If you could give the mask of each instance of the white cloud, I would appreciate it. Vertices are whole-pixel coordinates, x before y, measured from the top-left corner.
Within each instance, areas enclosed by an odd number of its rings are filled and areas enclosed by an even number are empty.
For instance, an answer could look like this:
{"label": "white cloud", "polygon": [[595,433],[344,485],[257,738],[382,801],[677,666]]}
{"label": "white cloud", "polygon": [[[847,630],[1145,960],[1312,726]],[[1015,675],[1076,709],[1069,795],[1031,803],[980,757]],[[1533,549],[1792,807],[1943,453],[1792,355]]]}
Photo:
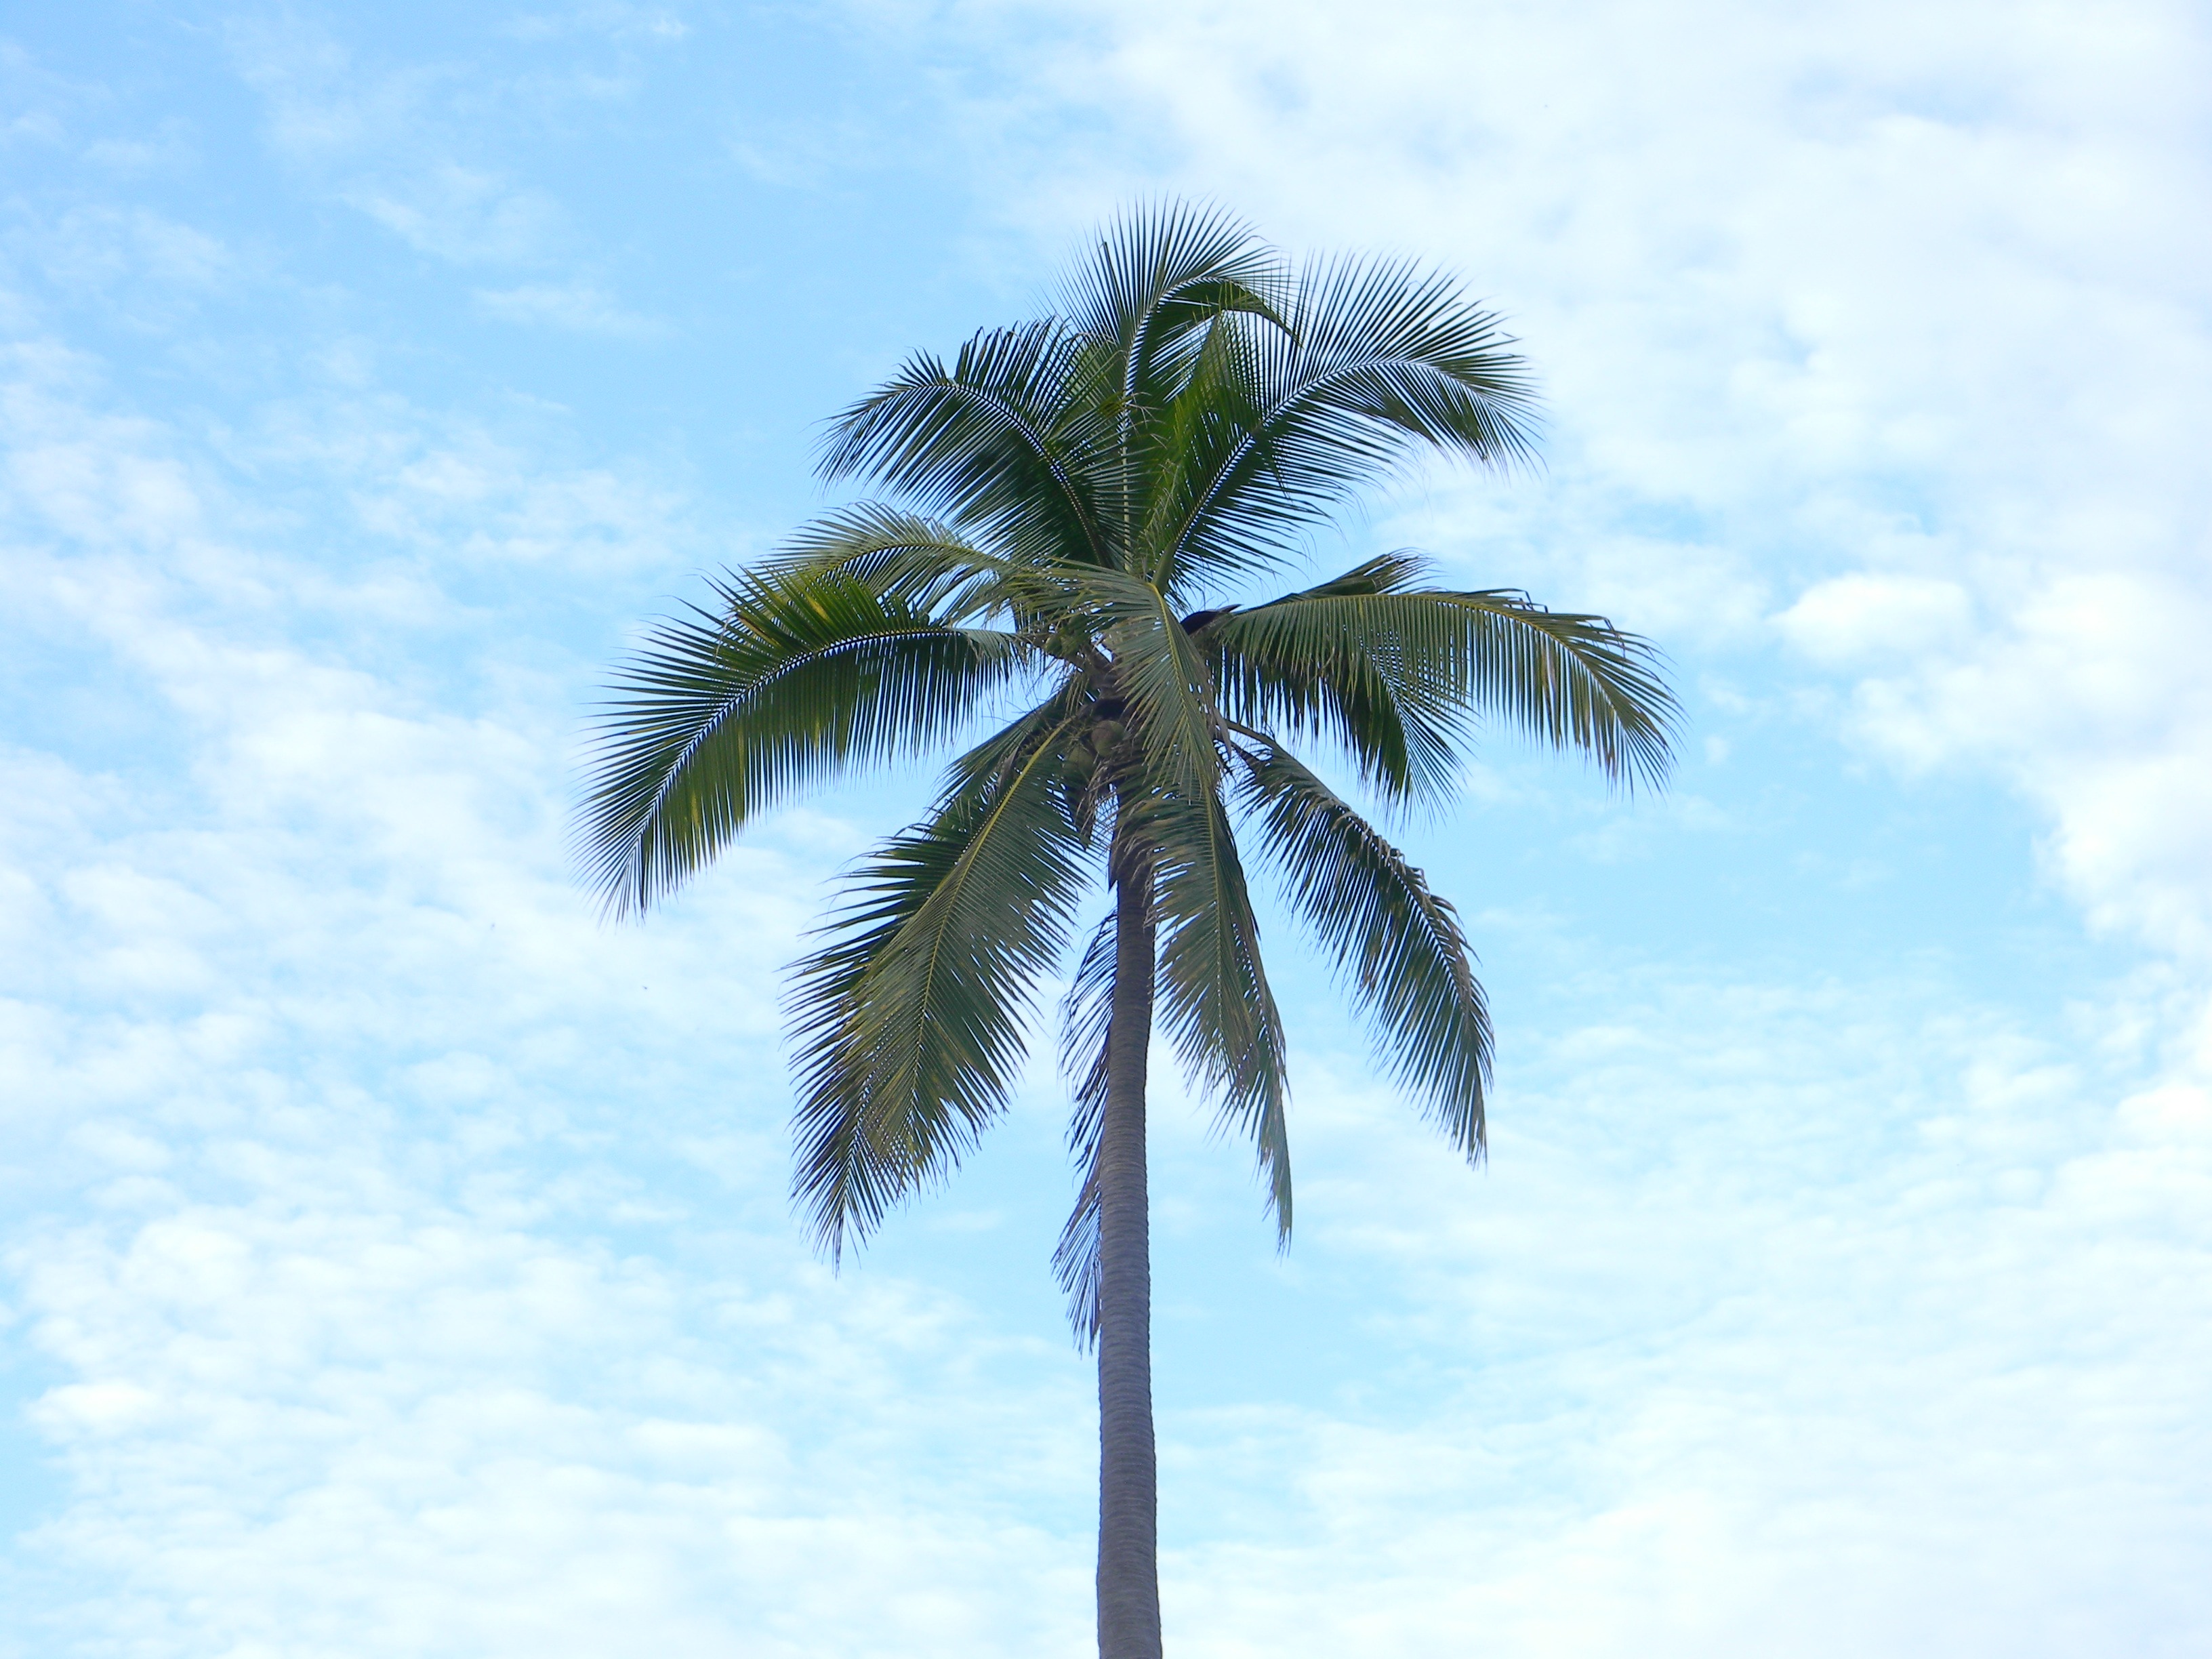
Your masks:
{"label": "white cloud", "polygon": [[[587,1653],[642,1641],[661,1653],[720,1652],[743,1629],[763,1653],[957,1652],[979,1639],[1014,1650],[1042,1628],[1034,1613],[988,1594],[991,1571],[1069,1577],[1066,1546],[1002,1522],[951,1535],[925,1519],[902,1476],[855,1489],[841,1462],[861,1449],[808,1433],[811,1415],[921,1416],[961,1328],[904,1344],[899,1386],[872,1396],[859,1352],[921,1312],[883,1298],[842,1334],[815,1320],[802,1332],[738,1283],[696,1283],[740,1334],[735,1345],[702,1344],[683,1327],[678,1290],[653,1267],[564,1249],[465,1213],[362,1211],[325,1192],[310,1206],[286,1203],[271,1186],[250,1207],[184,1209],[117,1232],[46,1241],[23,1267],[35,1341],[72,1370],[103,1379],[49,1390],[33,1414],[87,1485],[80,1502],[29,1540],[34,1558],[114,1574],[124,1594],[78,1612],[75,1640],[131,1640],[181,1650],[281,1651],[310,1635],[321,1652]],[[961,1378],[968,1406],[1034,1413],[1038,1403],[978,1394]],[[812,1399],[792,1399],[777,1370],[800,1371]],[[866,1599],[828,1593],[856,1573],[871,1584]]]}
{"label": "white cloud", "polygon": [[508,289],[477,291],[476,301],[487,313],[504,321],[530,325],[550,326],[576,332],[635,340],[657,337],[663,331],[656,321],[628,310],[617,299],[588,283],[561,284],[527,284]]}
{"label": "white cloud", "polygon": [[99,295],[108,301],[112,315],[151,331],[210,298],[237,289],[244,272],[234,251],[203,230],[143,208],[128,209],[78,204],[45,222],[29,214],[20,215],[14,240],[18,258],[37,268],[46,283],[81,300]]}
{"label": "white cloud", "polygon": [[1958,583],[1929,578],[1856,573],[1820,582],[1805,592],[1776,621],[1791,642],[1823,665],[1850,667],[1874,659],[1913,659],[1925,660],[1967,641],[1972,632],[1972,597]]}
{"label": "white cloud", "polygon": [[2198,629],[2212,625],[2212,592],[2179,558],[2172,569],[2052,570],[2009,595],[2003,623],[1953,649],[1860,682],[1854,695],[1853,728],[1872,748],[1908,763],[1990,766],[2008,775],[2048,815],[2052,867],[2099,925],[2132,933],[2202,963],[2212,942],[2212,693],[2198,667]]}

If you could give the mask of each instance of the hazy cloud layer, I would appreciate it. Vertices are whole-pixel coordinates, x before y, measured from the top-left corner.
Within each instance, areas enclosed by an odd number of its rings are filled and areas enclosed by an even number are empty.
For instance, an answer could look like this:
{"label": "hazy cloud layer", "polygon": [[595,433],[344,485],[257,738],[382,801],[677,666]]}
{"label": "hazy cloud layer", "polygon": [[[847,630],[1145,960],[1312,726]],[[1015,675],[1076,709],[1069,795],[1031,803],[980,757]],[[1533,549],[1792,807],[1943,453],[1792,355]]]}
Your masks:
{"label": "hazy cloud layer", "polygon": [[[1117,200],[1170,188],[1218,196],[1289,244],[1419,252],[1470,273],[1528,340],[1555,412],[1543,477],[1409,480],[1316,554],[1417,543],[1468,574],[1614,612],[1673,651],[1698,723],[1674,801],[1626,808],[1511,752],[1487,754],[1460,818],[1408,832],[1475,923],[1508,1036],[1491,1169],[1471,1175],[1374,1083],[1325,986],[1280,945],[1298,1026],[1299,1241],[1275,1260],[1241,1161],[1168,1100],[1158,1115],[1166,1596],[1178,1653],[1616,1655],[2195,1655],[2211,1635],[2202,1379],[2212,1367],[2212,1001],[2207,567],[2206,28],[2187,8],[1762,12],[1758,8],[860,8],[812,59],[768,63],[719,15],[591,6],[428,42],[249,21],[222,35],[223,62],[300,218],[276,227],[173,189],[220,155],[215,116],[175,98],[125,120],[107,88],[27,46],[2,54],[27,185],[8,202],[0,545],[8,723],[0,735],[0,1333],[24,1492],[0,1575],[0,1655],[1014,1654],[1086,1652],[1092,1423],[1041,1264],[1068,1195],[1048,1076],[978,1166],[839,1279],[807,1259],[787,1210],[775,984],[836,866],[909,804],[902,780],[779,821],[647,930],[597,927],[560,839],[580,717],[619,623],[769,530],[711,473],[546,398],[422,368],[514,349],[691,349],[685,310],[622,298],[626,244],[531,137],[597,107],[659,119],[668,64],[823,88],[821,130],[701,105],[702,131],[786,133],[732,168],[887,215],[920,153],[987,204],[898,260],[980,273],[953,310],[980,325]],[[852,85],[918,64],[935,125],[856,129]],[[364,245],[440,272],[403,329],[348,263]],[[834,408],[872,338],[830,351],[805,406]],[[2063,909],[2047,916],[2019,842],[2033,834]],[[762,240],[781,294],[821,275]]]}

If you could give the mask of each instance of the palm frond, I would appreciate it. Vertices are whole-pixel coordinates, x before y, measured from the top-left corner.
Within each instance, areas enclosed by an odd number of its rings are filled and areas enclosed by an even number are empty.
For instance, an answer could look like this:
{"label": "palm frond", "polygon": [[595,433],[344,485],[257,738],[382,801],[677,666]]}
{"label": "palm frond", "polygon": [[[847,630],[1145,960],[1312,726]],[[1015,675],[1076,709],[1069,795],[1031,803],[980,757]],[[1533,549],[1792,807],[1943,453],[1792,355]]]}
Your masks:
{"label": "palm frond", "polygon": [[1257,744],[1238,750],[1243,797],[1261,829],[1265,851],[1281,873],[1287,895],[1335,960],[1341,976],[1372,1024],[1382,1057],[1403,1083],[1424,1100],[1428,1115],[1471,1159],[1480,1158],[1486,1143],[1485,1099],[1491,1072],[1492,1037],[1487,1011],[1455,911],[1395,848],[1292,756],[1279,745]]}
{"label": "palm frond", "polygon": [[825,478],[865,477],[904,495],[926,511],[989,534],[1018,557],[1105,561],[1110,555],[1098,518],[1096,474],[1113,450],[1112,368],[1089,343],[1055,319],[980,332],[964,343],[951,368],[927,354],[911,359],[888,383],[834,420],[818,470]]}
{"label": "palm frond", "polygon": [[1140,736],[1146,771],[1163,787],[1194,797],[1211,790],[1219,771],[1218,729],[1211,678],[1202,652],[1154,584],[1120,570],[1103,569],[1067,572],[1067,581],[1085,604],[1113,657],[1112,689],[1126,704]]}
{"label": "palm frond", "polygon": [[709,861],[751,819],[847,768],[911,752],[955,731],[1034,653],[1012,634],[948,625],[909,603],[836,572],[770,572],[732,575],[715,585],[720,608],[662,622],[618,675],[596,728],[576,839],[587,878],[616,914],[646,908]]}
{"label": "palm frond", "polygon": [[1025,1052],[1026,1012],[1038,979],[1060,958],[1088,862],[1054,786],[1071,723],[1049,702],[964,757],[949,792],[930,819],[891,838],[850,878],[851,900],[830,927],[833,940],[797,966],[787,1011],[799,1078],[794,1194],[833,1259],[850,1237],[866,1234],[907,1194],[947,1174],[1004,1103]]}
{"label": "palm frond", "polygon": [[1036,590],[1021,581],[1021,567],[945,523],[884,503],[861,501],[803,526],[764,570],[806,574],[836,572],[857,580],[884,599],[899,602],[947,623],[973,622],[1019,608],[1023,597],[1036,598]]}
{"label": "palm frond", "polygon": [[1449,278],[1401,263],[1336,260],[1301,271],[1286,311],[1287,331],[1251,331],[1252,384],[1237,391],[1224,424],[1236,434],[1212,458],[1203,487],[1194,489],[1164,576],[1176,597],[1209,574],[1243,570],[1279,555],[1287,537],[1414,448],[1429,447],[1500,468],[1532,458],[1534,397],[1523,365],[1495,314],[1468,301]]}
{"label": "palm frond", "polygon": [[1160,1018],[1186,1073],[1216,1102],[1220,1121],[1251,1139],[1281,1238],[1287,1239],[1291,1224],[1291,1188],[1287,1135],[1287,1091],[1284,1032],[1261,959],[1259,931],[1231,827],[1217,787],[1210,782],[1200,794],[1158,790],[1124,816],[1135,823],[1152,854]]}
{"label": "palm frond", "polygon": [[[1129,465],[1146,501],[1141,518],[1134,520],[1132,567],[1155,580],[1172,580],[1188,525],[1228,461],[1266,416],[1258,386],[1254,325],[1243,317],[1225,313],[1192,333],[1182,382],[1131,434]],[[1272,563],[1276,550],[1273,538],[1244,534],[1243,526],[1224,523],[1211,548],[1214,573]]]}
{"label": "palm frond", "polygon": [[1261,242],[1247,225],[1225,213],[1180,202],[1137,207],[1104,228],[1096,246],[1063,286],[1061,313],[1077,331],[1112,349],[1121,366],[1118,391],[1125,410],[1143,412],[1170,397],[1189,355],[1193,337],[1219,314],[1249,314],[1280,326],[1285,271],[1280,256]]}
{"label": "palm frond", "polygon": [[[1231,610],[1209,616],[1197,629],[1197,640],[1212,672],[1222,712],[1231,721],[1333,741],[1352,757],[1364,781],[1394,801],[1444,793],[1456,775],[1458,707],[1449,700],[1439,709],[1430,687],[1407,681],[1399,654],[1388,644],[1328,634],[1319,624],[1304,631],[1279,627],[1280,608],[1304,603],[1307,621],[1331,614],[1314,602],[1396,592],[1419,575],[1420,568],[1404,555],[1392,554],[1367,561],[1329,583],[1279,599],[1254,613]],[[1321,649],[1313,648],[1313,632],[1325,634]],[[1263,620],[1248,628],[1243,620],[1255,613]]]}
{"label": "palm frond", "polygon": [[1079,1348],[1088,1348],[1097,1340],[1098,1319],[1100,1192],[1097,1164],[1106,1100],[1117,919],[1110,909],[1092,935],[1062,1003],[1060,1063],[1073,1107],[1068,1133],[1069,1150],[1081,1177],[1077,1200],[1054,1252],[1051,1266],[1066,1298],[1068,1316]]}
{"label": "palm frond", "polygon": [[[1213,619],[1201,635],[1232,717],[1324,732],[1351,747],[1370,781],[1396,795],[1451,783],[1454,759],[1472,719],[1487,714],[1552,746],[1583,751],[1620,786],[1662,785],[1669,772],[1679,708],[1662,680],[1655,648],[1601,617],[1550,611],[1515,591],[1407,591],[1401,584],[1419,568],[1403,555],[1362,566],[1336,583]],[[1404,758],[1392,748],[1403,736]]]}

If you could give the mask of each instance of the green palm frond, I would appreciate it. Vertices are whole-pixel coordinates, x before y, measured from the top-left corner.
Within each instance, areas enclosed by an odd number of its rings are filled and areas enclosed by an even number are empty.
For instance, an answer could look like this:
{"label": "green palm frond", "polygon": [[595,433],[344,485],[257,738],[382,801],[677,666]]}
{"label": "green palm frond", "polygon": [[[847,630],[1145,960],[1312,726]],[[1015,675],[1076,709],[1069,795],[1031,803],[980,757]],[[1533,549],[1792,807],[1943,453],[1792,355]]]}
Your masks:
{"label": "green palm frond", "polygon": [[1453,907],[1430,890],[1420,872],[1287,750],[1257,742],[1238,752],[1244,802],[1261,829],[1266,852],[1280,871],[1287,895],[1338,963],[1350,990],[1375,1027],[1379,1048],[1402,1083],[1425,1100],[1429,1115],[1469,1158],[1480,1158],[1486,1142],[1485,1098],[1491,1071],[1492,1035],[1486,1007]]}
{"label": "green palm frond", "polygon": [[1405,555],[1394,555],[1360,567],[1335,583],[1212,620],[1201,635],[1234,718],[1322,732],[1347,744],[1370,781],[1396,795],[1449,787],[1472,720],[1486,713],[1551,745],[1584,751],[1614,783],[1661,785],[1671,769],[1671,737],[1680,714],[1650,644],[1600,617],[1550,611],[1515,591],[1407,591],[1401,585],[1419,568]]}
{"label": "green palm frond", "polygon": [[745,823],[843,769],[913,752],[960,726],[1033,654],[1012,634],[948,625],[903,600],[836,572],[769,573],[732,576],[716,586],[720,609],[662,622],[619,675],[597,728],[577,836],[589,878],[614,913],[641,910],[712,860]]}
{"label": "green palm frond", "polygon": [[861,501],[801,528],[766,569],[803,576],[836,573],[858,581],[885,600],[901,603],[947,623],[970,623],[1022,609],[1055,591],[1024,580],[1024,567],[987,550],[949,525],[884,504]]}
{"label": "green palm frond", "polygon": [[1133,823],[1153,856],[1153,910],[1158,927],[1158,978],[1160,1018],[1187,1074],[1215,1100],[1223,1127],[1241,1131],[1254,1146],[1280,1237],[1287,1238],[1291,1221],[1285,1035],[1261,959],[1258,929],[1233,831],[1217,787],[1210,783],[1200,794],[1159,791],[1125,811],[1125,823]]}
{"label": "green palm frond", "polygon": [[[1183,385],[1152,410],[1132,434],[1130,465],[1148,501],[1143,518],[1135,523],[1132,567],[1168,588],[1185,552],[1184,536],[1247,437],[1264,422],[1255,340],[1258,327],[1243,316],[1225,313],[1194,334]],[[1209,550],[1212,573],[1270,566],[1279,558],[1279,538],[1242,533],[1246,527],[1224,523]]]}
{"label": "green palm frond", "polygon": [[1082,847],[1054,787],[1072,725],[1048,703],[968,757],[932,818],[892,838],[851,878],[852,900],[830,927],[836,938],[797,967],[788,1012],[800,1080],[795,1194],[834,1258],[848,1237],[866,1234],[905,1194],[946,1174],[1003,1105],[1026,1051],[1024,1016],[1037,981],[1059,959],[1086,870]]}
{"label": "green palm frond", "polygon": [[1223,313],[1250,314],[1280,327],[1285,270],[1279,255],[1259,241],[1249,227],[1229,215],[1181,204],[1165,204],[1126,214],[1106,228],[1093,252],[1064,283],[1062,313],[1085,337],[1110,348],[1124,366],[1119,390],[1124,407],[1139,407],[1172,390],[1194,334]]}
{"label": "green palm frond", "polygon": [[1112,992],[1116,939],[1115,915],[1109,910],[1091,935],[1062,1004],[1060,1063],[1073,1107],[1066,1137],[1073,1162],[1081,1176],[1077,1200],[1054,1252],[1051,1266],[1067,1303],[1068,1317],[1080,1347],[1096,1342],[1098,1316],[1100,1189],[1096,1163],[1106,1102]]}
{"label": "green palm frond", "polygon": [[1112,368],[1056,319],[1020,327],[984,331],[964,343],[951,368],[927,354],[914,358],[884,386],[845,411],[834,423],[818,469],[825,478],[867,477],[896,490],[926,509],[1030,557],[1107,562],[1112,555],[1098,519],[1101,461],[1113,453]]}
{"label": "green palm frond", "polygon": [[1211,677],[1200,648],[1154,584],[1119,570],[1101,569],[1069,573],[1070,585],[1080,594],[1112,658],[1111,690],[1126,704],[1143,744],[1145,773],[1161,787],[1194,795],[1211,789],[1219,771],[1218,727]]}
{"label": "green palm frond", "polygon": [[1212,675],[1224,714],[1231,721],[1334,741],[1352,757],[1364,781],[1394,801],[1443,793],[1455,776],[1457,706],[1437,708],[1430,687],[1408,683],[1399,654],[1389,644],[1328,635],[1327,649],[1313,650],[1298,630],[1282,629],[1263,614],[1302,603],[1307,620],[1330,614],[1312,602],[1394,592],[1417,576],[1419,568],[1404,555],[1372,558],[1333,581],[1262,606],[1263,620],[1256,627],[1243,625],[1247,612],[1231,611],[1206,616],[1194,630]]}
{"label": "green palm frond", "polygon": [[1532,458],[1534,400],[1524,366],[1495,314],[1468,301],[1449,278],[1402,264],[1344,260],[1317,264],[1299,274],[1285,313],[1286,331],[1251,330],[1251,385],[1238,391],[1227,427],[1237,429],[1212,458],[1161,570],[1165,586],[1179,599],[1199,580],[1279,559],[1289,538],[1416,447],[1430,447],[1500,468]]}

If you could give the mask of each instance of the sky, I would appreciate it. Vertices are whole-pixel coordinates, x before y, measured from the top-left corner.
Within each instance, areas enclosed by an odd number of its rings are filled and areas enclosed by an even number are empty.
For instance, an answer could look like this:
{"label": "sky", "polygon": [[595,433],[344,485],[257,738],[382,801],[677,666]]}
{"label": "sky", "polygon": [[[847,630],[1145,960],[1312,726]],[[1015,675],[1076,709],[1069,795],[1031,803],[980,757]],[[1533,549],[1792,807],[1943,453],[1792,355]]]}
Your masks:
{"label": "sky", "polygon": [[1663,648],[1687,713],[1673,788],[1635,799],[1502,733],[1481,744],[1458,806],[1395,831],[1466,919],[1499,1030],[1490,1162],[1469,1170],[1394,1094],[1296,929],[1266,912],[1271,972],[1291,1025],[1298,1233],[1279,1255],[1247,1158],[1155,1067],[1156,1361],[1166,1632],[1181,1659],[2199,1656],[2212,1640],[2212,17],[2190,3],[1431,4],[1423,0],[826,0],[816,5],[81,4],[0,9],[0,1659],[418,1656],[978,1659],[1090,1652],[1096,1416],[1046,1262],[1073,1191],[1048,1038],[1014,1109],[965,1168],[833,1274],[790,1212],[780,980],[848,861],[926,803],[927,770],[874,775],[777,816],[642,925],[602,924],[563,843],[592,700],[641,629],[844,498],[811,478],[821,422],[915,351],[1035,313],[1091,230],[1127,204],[1182,196],[1234,210],[1291,255],[1398,254],[1453,273],[1507,318],[1545,392],[1544,465],[1512,477],[1418,466],[1315,532],[1288,584],[1412,545],[1454,580],[1605,613]]}

